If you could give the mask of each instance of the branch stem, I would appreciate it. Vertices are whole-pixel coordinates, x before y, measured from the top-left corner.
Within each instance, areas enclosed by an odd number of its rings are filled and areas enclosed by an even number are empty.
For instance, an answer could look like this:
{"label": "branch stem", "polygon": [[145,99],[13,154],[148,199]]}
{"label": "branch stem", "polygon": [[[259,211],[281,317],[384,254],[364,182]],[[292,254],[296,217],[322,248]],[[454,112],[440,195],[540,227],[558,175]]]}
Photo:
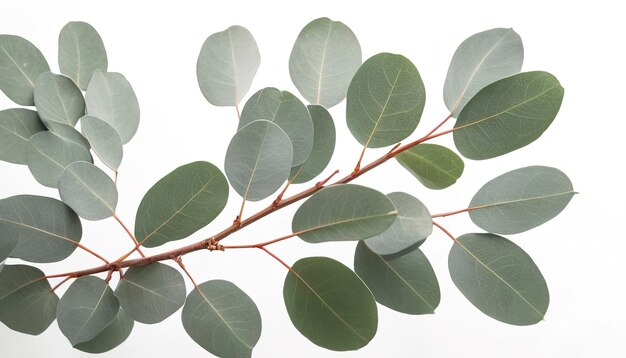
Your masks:
{"label": "branch stem", "polygon": [[145,257],[145,255],[140,248],[140,243],[139,243],[134,235],[123,222],[117,215],[115,212],[113,216],[115,219],[122,227],[133,241],[135,245],[135,247],[129,254],[125,256],[122,260],[129,256],[130,254],[136,250],[143,257]]}
{"label": "branch stem", "polygon": [[275,259],[290,271],[291,271],[291,267],[284,262],[284,261],[274,254],[267,249],[263,246],[262,246],[258,248],[264,251],[268,254]]}
{"label": "branch stem", "polygon": [[456,238],[445,228],[441,225],[436,222],[433,221],[433,225],[437,227],[443,232],[450,238],[454,241],[456,242]]}

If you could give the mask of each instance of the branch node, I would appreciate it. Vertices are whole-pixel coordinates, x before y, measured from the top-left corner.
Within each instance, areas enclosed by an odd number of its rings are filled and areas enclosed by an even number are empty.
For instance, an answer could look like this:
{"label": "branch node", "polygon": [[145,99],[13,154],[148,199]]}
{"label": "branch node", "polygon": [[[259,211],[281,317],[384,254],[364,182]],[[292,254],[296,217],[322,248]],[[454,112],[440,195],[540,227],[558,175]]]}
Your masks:
{"label": "branch node", "polygon": [[218,241],[213,238],[212,238],[205,242],[205,244],[206,248],[210,251],[214,251],[216,250],[220,251],[224,251],[224,246],[218,243]]}
{"label": "branch node", "polygon": [[397,143],[397,144],[393,146],[389,152],[385,155],[385,158],[391,158],[395,156],[394,150],[395,151],[401,144],[402,143]]}
{"label": "branch node", "polygon": [[316,183],[315,186],[316,187],[321,187],[325,185],[329,180],[337,174],[339,173],[339,170],[337,169],[329,176],[325,179],[321,181]]}

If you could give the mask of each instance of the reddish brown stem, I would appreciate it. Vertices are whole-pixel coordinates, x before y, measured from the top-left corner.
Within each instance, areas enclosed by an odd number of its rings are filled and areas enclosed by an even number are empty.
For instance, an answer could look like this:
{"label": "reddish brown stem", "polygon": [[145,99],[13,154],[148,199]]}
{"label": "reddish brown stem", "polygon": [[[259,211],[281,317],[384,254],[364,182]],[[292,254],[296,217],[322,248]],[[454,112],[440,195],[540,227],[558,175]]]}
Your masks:
{"label": "reddish brown stem", "polygon": [[234,249],[255,248],[259,248],[272,244],[291,238],[296,236],[300,234],[302,232],[296,232],[298,233],[294,233],[290,234],[268,241],[256,244],[242,245],[234,245],[222,246],[222,249]]}
{"label": "reddish brown stem", "polygon": [[436,214],[432,215],[432,218],[445,217],[454,215],[479,209],[479,207],[470,207],[472,208],[467,208],[459,210],[449,212],[441,213]]}
{"label": "reddish brown stem", "polygon": [[367,148],[367,146],[364,146],[361,153],[356,165],[352,173],[352,176],[356,176],[359,172],[361,168],[361,164],[364,157],[365,152]]}
{"label": "reddish brown stem", "polygon": [[240,121],[241,117],[240,112],[238,105],[239,104],[235,104],[235,108],[237,116],[237,117]]}
{"label": "reddish brown stem", "polygon": [[[135,247],[131,253],[136,250],[143,257],[145,257],[145,255],[139,247],[140,245],[135,236],[134,235],[116,214],[114,213],[113,217],[115,218],[115,219],[122,227],[133,241],[135,245]],[[123,258],[129,257],[127,256]]]}
{"label": "reddish brown stem", "polygon": [[456,238],[446,229],[441,225],[433,221],[433,225],[437,227],[443,232],[450,238],[454,241],[456,242]]}
{"label": "reddish brown stem", "polygon": [[182,261],[182,257],[173,258],[175,259],[173,260],[178,264],[188,277],[196,289],[198,288],[198,287],[195,280],[193,278]]}
{"label": "reddish brown stem", "polygon": [[280,263],[289,270],[291,271],[291,267],[284,262],[284,261],[274,254],[264,247],[262,246],[258,248],[264,251],[279,262]]}
{"label": "reddish brown stem", "polygon": [[101,260],[106,264],[110,263],[109,262],[109,261],[100,255],[88,248],[81,244],[76,242],[75,245],[79,248],[87,252]]}
{"label": "reddish brown stem", "polygon": [[428,133],[427,132],[426,136],[430,136],[431,135],[441,127],[452,117],[452,113],[450,113],[445,119],[434,128]]}
{"label": "reddish brown stem", "polygon": [[284,195],[289,187],[291,183],[290,181],[287,181],[287,183],[284,188],[279,194],[276,198],[273,203],[274,205],[278,205],[282,199]]}
{"label": "reddish brown stem", "polygon": [[56,285],[50,289],[51,294],[52,293],[62,285],[69,280],[73,278],[72,276],[67,276],[69,277],[66,277]]}

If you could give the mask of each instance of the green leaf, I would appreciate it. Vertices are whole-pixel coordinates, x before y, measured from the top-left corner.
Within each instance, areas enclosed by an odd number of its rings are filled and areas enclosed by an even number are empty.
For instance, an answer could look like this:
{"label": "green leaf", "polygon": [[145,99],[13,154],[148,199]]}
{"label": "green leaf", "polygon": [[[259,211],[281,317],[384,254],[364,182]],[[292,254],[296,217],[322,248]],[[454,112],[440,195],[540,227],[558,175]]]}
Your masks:
{"label": "green leaf", "polygon": [[72,142],[81,146],[88,151],[92,148],[88,140],[78,131],[74,127],[67,125],[55,122],[49,122],[44,123],[50,132],[67,141]]}
{"label": "green leaf", "polygon": [[0,111],[0,159],[11,163],[20,164],[26,164],[26,155],[29,145],[29,138],[35,134],[46,129],[36,112],[26,109],[16,108]]}
{"label": "green leaf", "polygon": [[115,293],[119,300],[121,306],[131,318],[139,322],[149,324],[159,323],[177,311],[185,303],[186,293],[185,283],[183,277],[176,269],[161,263],[156,262],[149,265],[133,267],[127,270],[123,278],[117,286]]}
{"label": "green leaf", "polygon": [[493,234],[465,234],[458,238],[450,251],[448,263],[451,276],[454,283],[467,299],[482,312],[495,319],[513,325],[530,325],[538,323],[543,319],[549,305],[549,295],[546,283],[538,268],[529,256],[519,247],[512,242],[500,236]]}
{"label": "green leaf", "polygon": [[85,276],[75,280],[60,300],[57,310],[57,319],[60,330],[68,339],[73,346],[82,343],[90,341],[104,330],[117,316],[119,309],[119,303],[108,284],[102,279],[92,276]]}
{"label": "green leaf", "polygon": [[119,134],[123,144],[127,144],[135,134],[138,128],[140,117],[140,111],[138,101],[131,85],[123,75],[119,73],[109,72],[104,72],[100,70],[95,70],[89,84],[85,95],[86,109],[87,114],[94,116],[110,124]]}
{"label": "green leaf", "polygon": [[238,105],[249,89],[260,64],[260,54],[255,40],[248,30],[240,26],[232,26],[221,32],[215,33],[208,37],[203,45],[198,58],[196,70],[199,86],[205,98],[212,104],[218,106],[234,106]]}
{"label": "green leaf", "polygon": [[52,198],[27,195],[19,195],[0,200],[0,238],[17,235],[19,242],[10,255],[26,261],[44,263],[61,261],[69,256],[77,248],[76,244],[80,241],[82,234],[82,227],[78,216],[67,206],[60,201]]}
{"label": "green leaf", "polygon": [[59,47],[58,60],[61,73],[73,79],[81,90],[86,90],[93,73],[96,69],[106,72],[108,64],[107,55],[102,39],[95,29],[90,24],[83,22],[68,22],[61,30],[59,37]]}
{"label": "green leaf", "polygon": [[40,117],[44,123],[53,122],[64,124],[74,128],[79,118],[85,114],[85,102],[81,91],[71,79],[62,75],[57,75],[47,71],[38,77],[34,89],[34,98],[36,107]]}
{"label": "green leaf", "polygon": [[66,167],[59,179],[58,188],[60,196],[63,202],[69,206],[81,217],[88,220],[101,220],[110,217],[114,215],[118,199],[118,195],[116,187],[111,178],[100,169],[91,163],[83,162],[76,162]]}
{"label": "green leaf", "polygon": [[135,234],[138,241],[145,247],[156,247],[170,241],[182,239],[189,236],[210,223],[221,213],[228,200],[228,184],[225,177],[217,167],[207,162],[199,161],[184,165],[176,169],[160,180],[147,192],[142,200],[137,212],[135,227]]}
{"label": "green leaf", "polygon": [[365,61],[356,73],[348,89],[347,98],[347,110],[346,114],[348,127],[352,134],[358,142],[366,147],[377,148],[394,144],[406,138],[413,133],[419,123],[425,103],[425,89],[419,73],[411,61],[403,56],[387,53],[380,53]]}
{"label": "green leaf", "polygon": [[453,135],[456,146],[461,154],[470,159],[480,160],[496,157],[510,152],[525,146],[538,139],[549,126],[557,115],[563,98],[564,92],[557,79],[549,73],[536,71],[522,73],[505,78],[491,84],[480,91],[468,102],[458,117]]}
{"label": "green leaf", "polygon": [[298,36],[291,53],[289,63],[290,76],[294,84],[306,100],[313,104],[320,104],[328,109],[341,102],[346,96],[349,84],[362,61],[360,44],[351,29],[341,22],[332,20],[328,18],[318,18],[305,26]]}
{"label": "green leaf", "polygon": [[317,105],[309,105],[307,107],[311,116],[313,125],[313,143],[311,153],[304,163],[292,167],[289,177],[289,181],[296,184],[308,182],[320,174],[325,169],[333,155],[336,139],[335,126],[332,118],[330,114],[323,106]]}
{"label": "green leaf", "polygon": [[123,155],[123,151],[121,139],[118,133],[110,124],[95,117],[87,115],[81,118],[81,129],[83,134],[88,140],[93,150],[103,163],[113,170],[117,171],[122,160]]}
{"label": "green leaf", "polygon": [[421,245],[432,232],[433,227],[431,214],[423,203],[416,198],[406,193],[400,192],[386,194],[393,204],[397,211],[397,215],[392,225],[383,232],[375,236],[365,240],[366,245],[377,254],[386,255],[397,253],[410,247]]}
{"label": "green leaf", "polygon": [[421,250],[417,247],[394,255],[384,256],[377,254],[367,247],[364,242],[359,242],[356,249],[354,263],[355,270],[372,292],[377,302],[399,312],[410,314],[432,314],[440,301],[440,292],[439,285],[431,264]]}
{"label": "green leaf", "polygon": [[213,280],[201,284],[189,294],[182,311],[182,322],[186,331],[193,340],[207,351],[219,357],[250,357],[253,349],[260,337],[262,325],[260,314],[255,304],[248,295],[232,283],[224,280]]}
{"label": "green leaf", "polygon": [[89,353],[101,353],[106,352],[115,348],[124,342],[129,336],[135,323],[121,307],[120,308],[116,317],[108,326],[97,335],[89,341],[77,344],[74,348]]}
{"label": "green leaf", "polygon": [[459,179],[463,172],[464,168],[463,160],[455,153],[446,147],[439,145],[422,143],[402,152],[395,157],[399,163],[418,179],[425,187],[432,189],[444,189],[454,184]]}
{"label": "green leaf", "polygon": [[379,234],[387,229],[395,220],[397,212],[391,200],[378,191],[363,186],[352,184],[340,184],[324,188],[312,196],[300,206],[293,217],[292,226],[292,231],[305,241],[313,243],[332,241],[362,240]]}
{"label": "green leaf", "polygon": [[[2,272],[2,267],[5,261],[11,254],[17,245],[19,241],[19,235],[16,229],[3,224],[5,222],[0,216],[0,272]],[[0,210],[2,210],[2,201],[0,201]]]}
{"label": "green leaf", "polygon": [[25,334],[38,335],[45,331],[55,319],[57,306],[59,299],[57,295],[51,291],[51,287],[43,272],[37,268],[25,265],[6,265],[0,274],[0,320],[11,329]]}
{"label": "green leaf", "polygon": [[258,201],[268,197],[273,193],[287,180],[292,163],[293,153],[290,139],[278,125],[266,120],[257,120],[240,129],[233,137],[227,149],[225,161],[225,172],[234,190],[246,200],[253,201]]}
{"label": "green leaf", "polygon": [[35,104],[33,94],[36,80],[42,73],[50,71],[48,64],[41,52],[30,42],[22,37],[11,35],[0,35],[0,89],[9,99],[18,104],[26,106],[31,106]]}
{"label": "green leaf", "polygon": [[293,148],[293,159],[292,166],[303,163],[309,156],[312,149],[314,137],[314,130],[311,117],[305,105],[296,97],[292,94],[286,91],[280,91],[275,88],[264,88],[253,95],[246,103],[241,114],[241,119],[239,123],[239,130],[254,121],[261,119],[269,120],[280,127],[287,135],[291,141]]}
{"label": "green leaf", "polygon": [[290,318],[295,327],[307,338],[315,344],[328,349],[339,351],[356,350],[363,347],[369,343],[376,333],[378,320],[376,303],[370,291],[354,272],[340,262],[324,257],[308,257],[296,262],[286,277],[283,292],[286,307]]}
{"label": "green leaf", "polygon": [[514,234],[524,232],[540,225],[550,220],[559,214],[567,205],[575,193],[571,182],[567,176],[559,170],[555,168],[540,166],[531,166],[511,171],[495,178],[484,185],[473,198],[469,207],[474,209],[468,213],[475,224],[486,231],[503,234]]}
{"label": "green leaf", "polygon": [[519,35],[513,29],[495,28],[472,35],[462,42],[455,52],[449,67],[445,82],[443,95],[445,104],[455,119],[471,98],[487,85],[495,81],[519,72],[522,67],[524,52],[522,41]]}

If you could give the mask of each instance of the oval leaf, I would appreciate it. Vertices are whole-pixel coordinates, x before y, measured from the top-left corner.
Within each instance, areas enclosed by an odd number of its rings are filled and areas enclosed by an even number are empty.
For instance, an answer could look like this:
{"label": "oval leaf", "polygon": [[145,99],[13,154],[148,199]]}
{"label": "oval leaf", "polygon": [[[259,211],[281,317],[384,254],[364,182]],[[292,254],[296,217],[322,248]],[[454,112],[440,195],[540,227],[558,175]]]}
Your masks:
{"label": "oval leaf", "polygon": [[225,171],[230,183],[237,193],[242,196],[244,200],[257,201],[264,199],[273,193],[287,180],[291,167],[293,156],[291,141],[287,135],[278,125],[266,120],[257,120],[240,129],[231,140],[226,153],[225,164]]}
{"label": "oval leaf", "polygon": [[486,231],[503,234],[514,234],[524,232],[540,225],[550,220],[559,214],[567,205],[575,193],[571,182],[567,176],[559,170],[554,168],[541,166],[531,166],[511,171],[495,178],[484,185],[473,198],[469,207],[473,209],[469,211],[470,217],[475,224]]}
{"label": "oval leaf", "polygon": [[459,179],[463,172],[464,168],[463,160],[455,153],[449,149],[443,146],[423,143],[415,146],[404,151],[395,156],[399,163],[418,179],[425,187],[432,189],[444,189],[454,184]]}
{"label": "oval leaf", "polygon": [[124,342],[129,336],[134,326],[134,322],[122,308],[120,308],[116,317],[108,326],[92,339],[86,342],[77,344],[74,348],[89,353],[101,353],[106,352],[115,348]]}
{"label": "oval leaf", "polygon": [[238,105],[249,89],[260,64],[260,54],[255,40],[248,30],[240,26],[232,26],[225,30],[209,36],[204,43],[199,55],[196,69],[199,86],[205,98],[212,104],[218,106],[234,106]]}
{"label": "oval leaf", "polygon": [[88,151],[92,148],[88,140],[78,131],[74,127],[56,122],[49,122],[44,123],[50,132],[67,141],[72,142],[81,146]]}
{"label": "oval leaf", "polygon": [[17,108],[0,111],[0,160],[18,164],[26,164],[26,156],[29,145],[29,140],[31,136],[46,129],[36,112],[27,109]]}
{"label": "oval leaf", "polygon": [[341,22],[332,20],[328,18],[319,18],[306,25],[298,36],[291,53],[289,63],[290,76],[294,84],[306,100],[313,104],[319,104],[329,108],[339,103],[345,98],[349,84],[362,61],[360,44],[351,29]]}
{"label": "oval leaf", "polygon": [[82,132],[89,142],[93,150],[103,163],[113,170],[117,171],[122,160],[123,155],[123,151],[121,139],[116,130],[108,123],[92,116],[84,116],[80,119]]}
{"label": "oval leaf", "polygon": [[211,163],[199,161],[179,167],[157,182],[146,194],[142,200],[137,212],[135,227],[136,239],[146,247],[155,247],[171,241],[185,238],[207,225],[216,218],[226,205],[228,197],[228,183],[220,170]]}
{"label": "oval leaf", "polygon": [[64,124],[74,128],[79,118],[85,114],[85,104],[82,93],[73,81],[69,78],[62,75],[57,75],[50,72],[46,72],[38,77],[34,90],[34,99],[37,110],[41,118],[44,123],[53,122]]}
{"label": "oval leaf", "polygon": [[337,351],[355,350],[363,347],[369,343],[376,333],[378,320],[376,303],[370,291],[354,272],[340,262],[324,257],[310,257],[302,259],[295,263],[285,279],[283,293],[285,304],[290,318],[295,327],[307,338],[315,344],[325,348]]}
{"label": "oval leaf", "polygon": [[348,127],[359,143],[366,147],[377,148],[394,144],[406,138],[413,133],[419,123],[425,104],[425,89],[419,73],[411,61],[403,56],[387,53],[380,53],[365,61],[356,73],[350,84],[347,95],[347,110],[346,114]]}
{"label": "oval leaf", "polygon": [[450,251],[448,263],[451,276],[454,283],[467,299],[482,312],[495,319],[513,325],[529,325],[542,321],[549,305],[549,295],[545,280],[531,258],[520,248],[510,241],[500,236],[492,234],[465,234],[458,238]]}
{"label": "oval leaf", "polygon": [[480,160],[496,157],[510,152],[525,146],[538,139],[550,125],[558,113],[564,94],[564,89],[560,85],[557,79],[549,73],[537,71],[522,73],[505,78],[491,84],[483,89],[470,100],[458,117],[453,135],[456,146],[461,154],[470,159]]}
{"label": "oval leaf", "polygon": [[71,78],[78,86],[82,90],[86,90],[93,73],[96,70],[101,70],[106,72],[108,64],[107,54],[102,39],[95,29],[90,24],[83,22],[68,22],[61,30],[59,37],[59,47],[58,60],[61,73]]}
{"label": "oval leaf", "polygon": [[230,282],[222,280],[213,280],[201,284],[189,294],[182,311],[182,320],[185,330],[194,341],[206,350],[219,357],[250,357],[253,348],[260,338],[262,325],[259,312],[255,304],[247,294]]}
{"label": "oval leaf", "polygon": [[77,213],[81,217],[88,220],[101,220],[113,216],[115,213],[118,197],[116,186],[109,176],[93,164],[85,162],[76,162],[66,167],[59,179],[58,189],[61,199]]}
{"label": "oval leaf", "polygon": [[[16,229],[7,225],[3,225],[4,219],[0,218],[0,272],[2,272],[2,268],[5,261],[11,254],[16,247],[19,241],[19,235]],[[2,201],[0,201],[0,211],[2,206]]]}
{"label": "oval leaf", "polygon": [[0,89],[9,99],[18,104],[26,106],[31,106],[35,104],[33,95],[36,80],[42,73],[50,71],[48,64],[40,51],[30,42],[22,37],[11,35],[0,35]]}

